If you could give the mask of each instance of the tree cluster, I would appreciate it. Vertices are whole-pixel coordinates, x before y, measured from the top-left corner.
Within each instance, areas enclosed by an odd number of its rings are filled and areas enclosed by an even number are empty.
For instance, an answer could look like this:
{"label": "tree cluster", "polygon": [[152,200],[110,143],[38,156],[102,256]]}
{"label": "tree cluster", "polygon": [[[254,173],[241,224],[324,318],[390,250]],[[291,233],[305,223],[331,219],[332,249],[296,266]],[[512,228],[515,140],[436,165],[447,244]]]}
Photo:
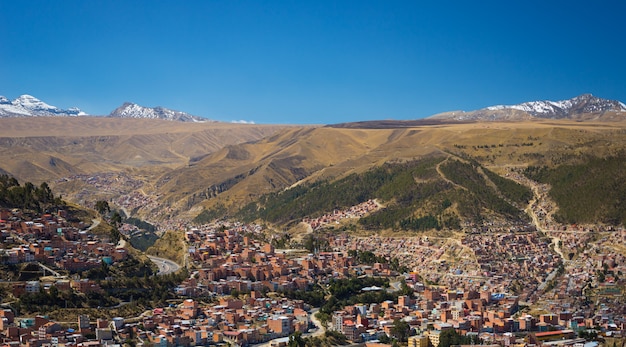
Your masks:
{"label": "tree cluster", "polygon": [[69,308],[103,307],[116,305],[119,301],[106,293],[92,292],[85,294],[81,294],[77,293],[72,290],[66,291],[59,291],[55,286],[51,286],[47,292],[42,287],[38,293],[26,293],[20,296],[18,300],[13,305],[21,314],[25,314],[39,312],[50,312],[58,309]]}
{"label": "tree cluster", "polygon": [[466,200],[458,206],[462,214],[472,216],[474,220],[482,220],[482,209],[485,208],[509,219],[520,221],[521,220],[526,220],[527,216],[518,208],[514,206],[502,198],[509,196],[519,201],[523,200],[525,195],[524,190],[527,189],[514,182],[510,183],[503,178],[497,180],[496,173],[486,174],[490,179],[493,177],[496,188],[489,185],[485,178],[479,171],[490,172],[485,168],[483,168],[476,163],[468,163],[455,160],[450,160],[439,168],[448,179],[461,186],[467,190],[459,193],[461,200]]}
{"label": "tree cluster", "polygon": [[199,225],[209,223],[215,220],[226,216],[228,211],[226,207],[223,204],[219,203],[211,209],[205,209],[193,219],[194,223]]}
{"label": "tree cluster", "polygon": [[[402,163],[387,163],[363,173],[353,174],[335,181],[330,180],[301,185],[279,192],[266,195],[242,208],[237,214],[238,218],[248,221],[260,219],[279,224],[286,224],[298,222],[305,217],[315,218],[334,210],[339,210],[354,206],[371,199],[377,199],[387,206],[359,220],[362,227],[372,230],[387,229],[413,231],[422,231],[434,229],[460,229],[461,219],[481,221],[485,210],[489,210],[507,218],[518,221],[527,218],[518,207],[528,202],[533,194],[527,188],[512,181],[501,177],[476,163],[466,163],[456,160],[443,161],[443,157],[435,156]],[[442,177],[437,170],[438,165],[446,177]]]}
{"label": "tree cluster", "polygon": [[25,210],[31,210],[40,213],[53,206],[60,206],[64,204],[60,197],[55,197],[45,181],[38,186],[36,186],[30,182],[25,183],[21,186],[16,178],[6,175],[0,175],[0,207],[11,208],[17,208]]}
{"label": "tree cluster", "polygon": [[476,345],[480,344],[480,341],[473,341],[471,336],[467,336],[461,335],[453,329],[448,329],[441,331],[439,338],[439,347],[449,347],[455,345],[465,345],[476,344]]}
{"label": "tree cluster", "polygon": [[392,257],[386,258],[388,257],[379,256],[370,251],[349,250],[348,253],[349,256],[354,258],[358,263],[363,264],[372,265],[376,263],[387,264],[389,265],[390,269],[401,273],[408,272],[408,270],[406,267],[400,266],[398,258]]}
{"label": "tree cluster", "polygon": [[626,153],[610,157],[581,157],[582,163],[576,164],[566,164],[551,168],[544,166],[540,167],[532,166],[527,168],[523,173],[534,181],[551,184],[550,197],[558,204],[559,208],[555,215],[557,221],[570,224],[591,223],[604,223],[614,225],[626,225],[626,184]]}
{"label": "tree cluster", "polygon": [[316,336],[302,337],[301,333],[297,332],[291,335],[288,344],[289,347],[327,347],[343,345],[347,345],[348,343],[346,336],[341,333],[337,331],[331,330],[326,330],[323,336]]}
{"label": "tree cluster", "polygon": [[178,273],[159,276],[150,276],[146,273],[143,277],[138,276],[134,277],[118,277],[112,280],[102,281],[100,285],[107,294],[120,300],[128,302],[135,301],[143,305],[149,305],[153,306],[164,305],[168,299],[173,298],[173,289],[189,276],[187,271],[182,271]]}

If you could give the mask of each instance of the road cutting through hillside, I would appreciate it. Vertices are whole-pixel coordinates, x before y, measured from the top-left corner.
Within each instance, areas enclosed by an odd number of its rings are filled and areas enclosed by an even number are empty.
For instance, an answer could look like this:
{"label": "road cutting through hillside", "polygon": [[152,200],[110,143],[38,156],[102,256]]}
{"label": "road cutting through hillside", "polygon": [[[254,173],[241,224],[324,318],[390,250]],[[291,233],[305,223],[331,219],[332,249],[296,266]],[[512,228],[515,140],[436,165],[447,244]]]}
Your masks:
{"label": "road cutting through hillside", "polygon": [[158,275],[162,276],[163,275],[174,273],[176,272],[180,269],[180,265],[168,259],[161,258],[149,255],[148,258],[158,266],[159,270]]}

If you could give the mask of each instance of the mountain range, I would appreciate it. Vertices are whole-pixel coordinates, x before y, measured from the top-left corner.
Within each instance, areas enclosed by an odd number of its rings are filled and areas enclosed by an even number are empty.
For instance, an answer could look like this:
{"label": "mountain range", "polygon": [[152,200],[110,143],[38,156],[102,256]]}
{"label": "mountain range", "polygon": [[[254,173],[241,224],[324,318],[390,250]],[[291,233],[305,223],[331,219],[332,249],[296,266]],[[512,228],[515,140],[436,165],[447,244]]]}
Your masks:
{"label": "mountain range", "polygon": [[21,96],[12,101],[3,96],[0,96],[0,118],[7,117],[31,117],[54,116],[81,116],[88,115],[77,108],[72,108],[65,110],[48,104],[30,95],[21,95]]}
{"label": "mountain range", "polygon": [[[608,121],[618,121],[626,119],[626,104],[619,101],[600,98],[589,94],[584,94],[567,100],[555,101],[532,101],[514,105],[496,105],[473,111],[455,111],[440,113],[424,119],[415,121],[422,123],[435,121],[454,122],[481,121],[521,121],[537,119],[567,119],[579,121],[591,120]],[[0,95],[0,118],[7,117],[75,116],[87,116],[88,114],[77,108],[61,109],[50,105],[30,95],[23,95],[12,101]],[[127,102],[111,112],[107,117],[118,118],[153,119],[186,122],[211,122],[208,119],[183,112],[160,107],[146,107],[133,103]],[[341,124],[345,127],[383,127],[410,126],[413,121],[378,121]]]}
{"label": "mountain range", "polygon": [[624,120],[626,116],[626,105],[620,101],[604,99],[588,94],[584,94],[567,100],[555,101],[544,100],[527,102],[515,105],[497,105],[470,112],[460,111],[447,112],[428,117],[432,119],[450,121],[487,121],[502,120],[519,121],[537,119],[568,119],[580,121],[587,120],[613,121],[618,120]]}
{"label": "mountain range", "polygon": [[[48,104],[30,95],[22,95],[14,100],[10,100],[4,96],[0,96],[0,118],[17,117],[48,117],[52,116],[59,117],[86,116],[90,115],[77,108],[62,109]],[[208,122],[210,120],[183,112],[173,110],[158,106],[156,107],[145,107],[129,102],[127,102],[122,105],[111,112],[107,117],[116,118],[156,119],[185,122]]]}

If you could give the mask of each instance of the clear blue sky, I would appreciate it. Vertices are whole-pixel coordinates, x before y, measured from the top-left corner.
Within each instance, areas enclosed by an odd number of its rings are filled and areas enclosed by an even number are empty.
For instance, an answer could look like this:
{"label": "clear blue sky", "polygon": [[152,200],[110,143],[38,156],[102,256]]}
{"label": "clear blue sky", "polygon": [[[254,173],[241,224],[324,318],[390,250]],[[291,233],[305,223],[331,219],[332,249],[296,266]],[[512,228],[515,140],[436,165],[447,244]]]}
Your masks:
{"label": "clear blue sky", "polygon": [[561,100],[585,93],[626,102],[626,1],[389,1],[324,1],[320,0],[232,1],[141,1],[51,0],[28,1],[0,0],[0,94],[12,98],[28,93],[62,108],[76,106],[91,114],[102,115],[129,101],[145,106],[162,106],[217,120],[247,120],[262,123],[330,123],[378,119],[415,119],[450,110],[472,110],[496,104],[512,104],[534,100]]}

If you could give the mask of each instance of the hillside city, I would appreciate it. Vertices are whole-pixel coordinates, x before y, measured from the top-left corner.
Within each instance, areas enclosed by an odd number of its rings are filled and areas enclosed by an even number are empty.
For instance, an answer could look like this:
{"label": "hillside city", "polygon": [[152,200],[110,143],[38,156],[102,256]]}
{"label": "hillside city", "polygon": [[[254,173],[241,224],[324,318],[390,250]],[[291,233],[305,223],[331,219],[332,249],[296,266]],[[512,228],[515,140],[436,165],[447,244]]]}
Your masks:
{"label": "hillside city", "polygon": [[[345,210],[336,210],[316,219],[304,218],[310,238],[322,234],[325,240],[312,249],[277,249],[262,225],[225,222],[197,225],[173,220],[166,226],[184,232],[184,262],[190,273],[172,291],[177,300],[167,305],[150,308],[136,317],[93,318],[81,313],[75,322],[59,322],[45,316],[45,312],[32,316],[19,316],[9,302],[0,309],[1,346],[90,346],[107,345],[186,346],[267,344],[274,346],[291,345],[295,339],[338,336],[343,343],[364,343],[370,346],[405,343],[415,347],[450,345],[451,336],[482,344],[504,346],[591,346],[599,335],[606,341],[623,341],[626,324],[622,274],[626,271],[626,258],[606,245],[626,244],[626,230],[556,224],[545,211],[550,202],[540,201],[533,205],[533,214],[541,216],[538,225],[509,225],[498,223],[465,226],[467,231],[459,238],[428,236],[396,237],[360,236],[334,231],[335,227],[364,216],[380,207],[376,201],[369,201]],[[90,270],[118,266],[130,258],[125,241],[137,228],[127,224],[120,226],[120,240],[92,233],[88,222],[68,222],[67,210],[27,217],[18,209],[2,209],[0,213],[0,226],[3,249],[1,260],[4,265],[37,264],[45,276],[25,281],[2,281],[15,299],[28,294],[68,292],[92,296],[104,293],[100,280],[86,277]],[[118,203],[132,206],[139,202],[136,195]]]}
{"label": "hillside city", "polygon": [[[117,171],[62,170],[52,182],[72,204],[55,197],[46,182],[37,187],[28,182],[21,186],[13,176],[0,173],[0,346],[201,346],[324,347],[337,345],[376,347],[525,346],[626,347],[626,231],[623,220],[623,140],[590,149],[605,136],[624,137],[622,127],[598,133],[568,125],[555,131],[549,123],[541,130],[562,135],[542,138],[529,130],[502,142],[500,130],[481,125],[465,128],[458,124],[444,131],[457,134],[468,131],[489,134],[473,143],[449,143],[428,155],[409,151],[359,166],[355,161],[294,167],[302,152],[293,134],[273,136],[269,150],[254,161],[250,149],[232,146],[214,158],[217,166],[200,166],[206,155],[180,157],[193,172],[191,178],[160,168],[157,175],[127,166]],[[405,125],[398,125],[355,146],[380,154],[385,146],[409,150],[420,137],[417,130],[399,130]],[[209,187],[195,181],[197,172],[220,170],[222,154],[236,166],[243,157],[256,167],[214,178]],[[325,137],[366,135],[367,131],[344,132],[325,127],[306,130],[306,146],[325,148]],[[600,193],[607,197],[592,208],[602,213],[579,219],[605,222],[578,224],[557,211],[581,214],[587,211],[585,195]],[[623,112],[623,104],[583,95],[570,101],[606,112]],[[339,168],[339,179],[309,183],[303,178],[325,166]],[[576,162],[573,158],[603,150],[606,154],[558,173],[558,164]],[[560,103],[532,104],[511,109],[550,107],[549,114],[566,112]],[[508,107],[463,113],[463,117],[488,117]],[[294,142],[294,157],[278,158],[272,153]],[[556,165],[554,170],[521,163],[532,157]],[[556,203],[554,183],[566,182],[567,196]],[[151,162],[148,149],[140,149],[147,157],[129,153],[132,163]],[[65,166],[61,158],[45,157],[49,167]],[[388,141],[368,149],[367,143],[381,136]],[[268,202],[279,188],[288,199]],[[253,187],[255,175],[273,188]],[[241,209],[212,217],[209,202],[214,210]],[[141,113],[155,110],[125,105]],[[348,166],[365,174],[342,171]],[[551,174],[559,179],[551,181],[540,176]],[[597,178],[568,181],[574,176]],[[137,143],[148,143],[154,139],[140,138]],[[66,148],[80,147],[78,139]],[[105,159],[112,165],[125,160]],[[245,212],[273,212],[264,215]],[[582,190],[571,195],[572,187]]]}
{"label": "hillside city", "polygon": [[0,347],[626,347],[626,0],[601,1],[237,0],[0,1]]}

